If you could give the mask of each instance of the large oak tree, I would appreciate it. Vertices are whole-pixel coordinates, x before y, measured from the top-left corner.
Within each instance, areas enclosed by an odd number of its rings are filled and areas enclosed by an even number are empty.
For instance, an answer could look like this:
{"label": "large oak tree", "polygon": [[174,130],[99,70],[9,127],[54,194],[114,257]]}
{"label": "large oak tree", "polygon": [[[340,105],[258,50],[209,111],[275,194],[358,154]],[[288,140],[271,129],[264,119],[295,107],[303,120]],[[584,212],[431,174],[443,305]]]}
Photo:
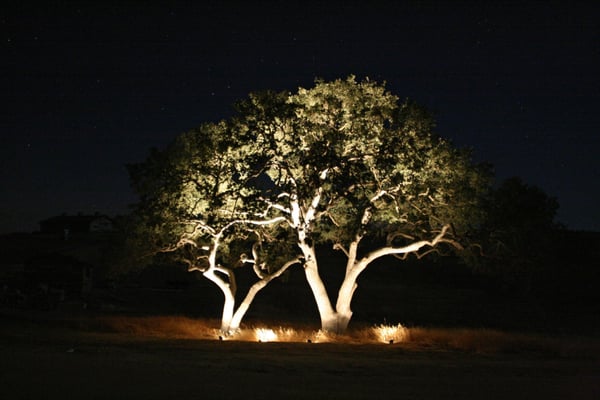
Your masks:
{"label": "large oak tree", "polygon": [[[479,199],[489,187],[487,170],[472,163],[468,152],[459,150],[434,133],[434,121],[424,109],[409,101],[401,101],[382,85],[368,80],[357,82],[354,77],[330,82],[318,81],[312,89],[301,88],[295,93],[258,93],[239,103],[234,117],[219,124],[209,124],[179,139],[169,152],[170,160],[155,172],[152,157],[144,165],[142,175],[132,171],[136,187],[142,196],[141,208],[150,219],[159,216],[160,224],[150,224],[158,237],[167,236],[162,248],[192,251],[202,248],[209,249],[208,264],[198,267],[199,256],[194,255],[191,269],[198,268],[209,278],[218,271],[228,276],[227,284],[231,285],[231,270],[225,270],[216,262],[218,250],[231,256],[234,242],[254,238],[253,249],[262,248],[261,254],[275,269],[269,274],[256,273],[262,283],[300,259],[320,315],[322,329],[337,332],[345,331],[352,316],[351,304],[359,276],[373,261],[386,256],[406,257],[411,254],[419,257],[446,247],[460,250],[464,239],[480,219]],[[330,298],[321,277],[318,248],[327,242],[346,256],[345,278],[338,289],[335,301]],[[256,267],[260,261],[250,257]],[[224,329],[236,325],[224,323]]]}

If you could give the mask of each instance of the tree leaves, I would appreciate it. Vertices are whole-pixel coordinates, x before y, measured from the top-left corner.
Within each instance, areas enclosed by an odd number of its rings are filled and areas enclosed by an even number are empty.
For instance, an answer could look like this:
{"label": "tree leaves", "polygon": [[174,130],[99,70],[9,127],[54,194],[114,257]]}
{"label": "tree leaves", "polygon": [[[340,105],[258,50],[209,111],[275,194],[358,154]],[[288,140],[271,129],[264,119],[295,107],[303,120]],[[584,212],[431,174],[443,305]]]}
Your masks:
{"label": "tree leaves", "polygon": [[[260,234],[275,238],[297,223],[292,220],[291,201],[299,205],[302,219],[310,215],[311,221],[305,221],[312,241],[350,242],[357,234],[378,237],[395,232],[406,237],[425,237],[448,223],[463,231],[478,223],[478,204],[489,183],[489,176],[484,169],[473,165],[468,152],[460,151],[434,133],[434,121],[426,110],[411,101],[401,102],[382,85],[368,80],[357,82],[353,75],[346,79],[329,82],[317,81],[312,89],[299,88],[295,94],[270,92],[254,93],[236,105],[237,114],[231,120],[205,125],[179,136],[170,147],[162,151],[154,150],[144,163],[130,166],[132,185],[141,198],[137,208],[154,234],[161,237],[160,243],[176,242],[183,235],[195,241],[208,233],[196,227],[198,221],[213,226],[221,226],[236,218],[287,218],[288,224],[279,224]],[[367,210],[372,218],[365,224],[363,220]],[[234,235],[248,233],[243,229]]]}

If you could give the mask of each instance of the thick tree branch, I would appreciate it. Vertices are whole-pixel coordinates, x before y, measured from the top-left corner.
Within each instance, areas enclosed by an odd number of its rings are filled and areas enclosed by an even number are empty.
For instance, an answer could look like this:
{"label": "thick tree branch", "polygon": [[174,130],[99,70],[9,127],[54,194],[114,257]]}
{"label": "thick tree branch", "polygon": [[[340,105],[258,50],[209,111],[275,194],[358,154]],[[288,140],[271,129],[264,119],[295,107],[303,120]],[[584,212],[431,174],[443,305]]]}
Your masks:
{"label": "thick tree branch", "polygon": [[255,297],[257,293],[267,285],[271,281],[276,278],[280,276],[291,266],[302,261],[300,258],[296,258],[287,262],[283,266],[273,273],[266,276],[253,284],[250,288],[244,299],[240,304],[238,308],[235,312],[233,319],[233,325],[238,325],[242,318],[244,316]]}
{"label": "thick tree branch", "polygon": [[237,290],[237,285],[235,277],[235,275],[231,269],[224,267],[220,265],[215,265],[209,269],[214,270],[212,271],[219,272],[226,276],[227,276],[227,280],[224,280],[220,275],[216,274],[213,275],[218,276],[226,285],[228,285],[232,293],[235,295],[235,294]]}
{"label": "thick tree branch", "polygon": [[310,224],[315,218],[317,208],[319,205],[321,199],[322,193],[322,187],[319,187],[309,206],[304,214],[304,223],[306,224]]}
{"label": "thick tree branch", "polygon": [[415,253],[425,247],[434,247],[440,243],[448,243],[458,248],[462,248],[459,243],[453,240],[445,238],[445,236],[450,228],[450,225],[444,225],[439,233],[430,241],[424,240],[418,241],[408,245],[400,247],[388,246],[381,248],[371,252],[360,261],[361,264],[367,265],[376,259],[388,255],[402,254]]}

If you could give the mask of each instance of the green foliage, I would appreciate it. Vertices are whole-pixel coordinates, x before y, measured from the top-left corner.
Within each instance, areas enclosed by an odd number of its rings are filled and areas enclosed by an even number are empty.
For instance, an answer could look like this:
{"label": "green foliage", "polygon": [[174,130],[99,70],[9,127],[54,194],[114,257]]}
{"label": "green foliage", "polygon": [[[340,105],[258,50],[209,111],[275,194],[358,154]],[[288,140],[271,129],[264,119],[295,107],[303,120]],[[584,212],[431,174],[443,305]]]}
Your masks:
{"label": "green foliage", "polygon": [[[311,239],[319,241],[351,242],[359,235],[388,233],[414,238],[430,238],[431,233],[447,223],[463,233],[480,222],[479,202],[489,185],[490,175],[485,168],[472,165],[469,152],[457,150],[433,132],[434,122],[428,111],[409,101],[400,102],[397,97],[386,91],[384,86],[368,80],[358,82],[352,77],[331,82],[317,82],[313,89],[300,89],[284,101],[283,95],[252,96],[247,107],[242,109],[236,120],[243,136],[250,139],[246,151],[264,156],[264,170],[273,183],[270,200],[279,204],[284,194],[297,197],[302,208],[307,210],[318,191],[323,196],[318,205],[319,218],[311,224]],[[363,215],[368,210],[373,214],[367,225],[363,225]],[[281,112],[273,113],[264,112],[272,106]]]}
{"label": "green foliage", "polygon": [[[131,231],[132,247],[138,249],[139,254],[151,256],[160,252],[173,252],[177,258],[192,266],[201,267],[204,259],[202,247],[211,246],[215,231],[227,225],[236,215],[236,209],[244,203],[240,191],[240,163],[229,155],[231,144],[224,124],[205,124],[195,130],[180,135],[171,146],[162,151],[153,150],[148,158],[142,163],[129,166],[132,184],[140,199],[134,213],[135,222]],[[226,240],[221,250],[221,255],[227,255],[229,251]],[[236,236],[230,235],[225,238],[234,240]]]}
{"label": "green foliage", "polygon": [[[216,263],[232,268],[243,266],[242,255],[252,255],[253,246],[260,250],[274,246],[277,227],[257,224],[248,224],[241,222],[250,219],[260,223],[266,219],[256,215],[262,210],[257,206],[265,185],[258,179],[264,161],[259,153],[246,151],[251,148],[241,144],[248,140],[247,136],[238,134],[232,128],[233,124],[219,123],[215,124],[205,124],[196,129],[181,135],[168,147],[161,151],[153,150],[144,162],[128,166],[133,187],[140,199],[135,207],[129,228],[128,246],[131,259],[137,257],[139,266],[150,262],[158,254],[169,253],[175,260],[201,270],[208,268],[208,256],[214,246],[218,246]],[[283,264],[281,256],[274,253],[261,251],[261,263],[267,268]]]}
{"label": "green foliage", "polygon": [[[168,148],[162,151],[154,150],[145,162],[129,167],[133,186],[141,198],[136,210],[137,225],[150,253],[167,249],[186,253],[183,258],[199,260],[198,248],[211,245],[212,234],[238,218],[260,220],[281,217],[286,222],[265,226],[237,224],[226,231],[222,238],[220,256],[235,260],[239,253],[255,242],[261,250],[261,259],[278,263],[296,253],[294,229],[300,228],[291,216],[291,205],[295,202],[300,208],[312,242],[334,242],[347,245],[358,237],[368,236],[372,239],[429,239],[445,225],[452,225],[454,235],[463,234],[480,222],[479,202],[489,185],[489,174],[485,168],[473,165],[468,152],[458,150],[433,132],[435,125],[428,111],[409,101],[401,101],[386,90],[385,86],[369,80],[359,82],[352,76],[346,79],[329,82],[317,81],[312,89],[299,88],[295,94],[266,92],[253,94],[236,105],[237,115],[231,119],[217,124],[206,124],[182,135]],[[305,221],[312,206],[315,212],[313,220]],[[182,238],[189,242],[182,246]]]}

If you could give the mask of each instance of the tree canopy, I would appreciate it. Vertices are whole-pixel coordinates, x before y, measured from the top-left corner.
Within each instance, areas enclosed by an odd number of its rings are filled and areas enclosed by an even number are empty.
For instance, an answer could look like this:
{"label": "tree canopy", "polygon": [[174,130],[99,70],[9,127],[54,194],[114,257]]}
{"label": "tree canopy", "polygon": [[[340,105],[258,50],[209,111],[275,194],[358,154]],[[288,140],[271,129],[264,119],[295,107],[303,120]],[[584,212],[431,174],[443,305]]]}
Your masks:
{"label": "tree canopy", "polygon": [[[411,101],[401,101],[382,85],[367,79],[359,82],[352,76],[330,82],[317,81],[312,89],[301,88],[295,93],[256,92],[237,104],[234,118],[215,124],[209,123],[179,137],[167,151],[153,153],[146,162],[130,169],[134,184],[141,198],[139,209],[158,249],[193,252],[195,256],[185,258],[191,267],[204,271],[217,265],[216,256],[230,264],[250,254],[239,255],[241,247],[251,245],[254,265],[273,265],[276,271],[300,258],[320,312],[323,329],[344,331],[351,317],[350,305],[359,274],[374,260],[387,255],[405,257],[411,253],[419,256],[443,246],[461,249],[470,231],[481,223],[480,202],[489,187],[490,175],[487,168],[472,163],[469,152],[457,149],[434,132],[434,120],[426,110]],[[318,243],[329,243],[347,256],[346,273],[334,308],[320,277],[317,248]],[[210,254],[198,255],[198,249],[208,249]],[[198,267],[200,259],[208,260],[207,266]]]}

